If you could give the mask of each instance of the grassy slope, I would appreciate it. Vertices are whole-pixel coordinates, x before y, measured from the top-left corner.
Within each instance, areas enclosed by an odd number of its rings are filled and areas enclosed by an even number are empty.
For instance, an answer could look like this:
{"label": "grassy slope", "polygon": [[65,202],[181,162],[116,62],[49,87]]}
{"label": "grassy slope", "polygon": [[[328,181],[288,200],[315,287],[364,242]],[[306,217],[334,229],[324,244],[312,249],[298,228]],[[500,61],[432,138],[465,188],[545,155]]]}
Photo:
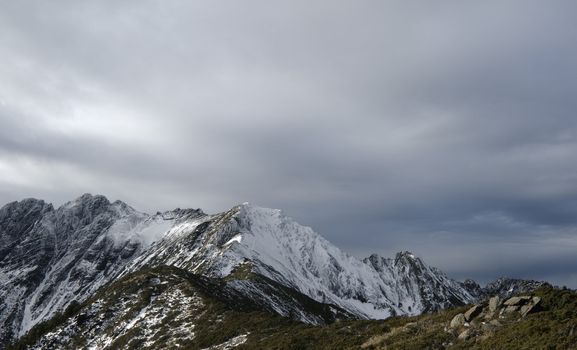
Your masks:
{"label": "grassy slope", "polygon": [[[188,345],[188,349],[200,349],[224,342],[236,336],[249,333],[248,340],[236,349],[442,349],[445,345],[452,343],[451,349],[577,349],[577,294],[571,291],[543,288],[534,293],[542,298],[543,311],[523,318],[508,321],[492,336],[479,342],[474,339],[466,342],[456,340],[454,336],[446,332],[445,328],[454,315],[468,309],[463,307],[415,317],[396,317],[381,321],[361,321],[357,320],[341,321],[325,326],[311,326],[292,321],[260,310],[249,303],[232,305],[214,297],[217,293],[212,293],[205,280],[201,285],[190,275],[177,269],[165,267],[138,273],[144,276],[151,274],[177,274],[180,278],[189,280],[192,288],[202,289],[206,306],[206,310],[194,329],[196,336]],[[25,349],[28,344],[32,344],[43,335],[64,322],[66,318],[77,314],[82,307],[99,298],[116,291],[116,295],[127,292],[134,292],[132,285],[120,281],[109,286],[83,305],[75,305],[64,313],[36,327],[11,348],[16,349]],[[128,338],[122,348],[138,348],[137,344],[131,345]]]}

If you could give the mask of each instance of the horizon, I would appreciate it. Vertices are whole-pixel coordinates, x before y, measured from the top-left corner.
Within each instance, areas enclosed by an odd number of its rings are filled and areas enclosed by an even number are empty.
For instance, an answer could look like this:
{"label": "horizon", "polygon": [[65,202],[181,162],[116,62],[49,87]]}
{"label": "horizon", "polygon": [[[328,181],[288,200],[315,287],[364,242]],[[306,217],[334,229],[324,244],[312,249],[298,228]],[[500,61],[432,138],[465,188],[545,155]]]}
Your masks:
{"label": "horizon", "polygon": [[279,209],[354,256],[367,256],[373,252],[386,256],[408,249],[454,278],[488,281],[502,275],[546,281],[577,289],[577,98],[577,20],[577,2],[487,1],[472,4],[390,1],[273,2],[258,0],[228,3],[137,1],[84,3],[59,0],[48,2],[6,2],[0,6],[0,203],[34,196],[56,204],[87,192],[118,198],[145,212],[192,206],[217,213],[244,201]]}

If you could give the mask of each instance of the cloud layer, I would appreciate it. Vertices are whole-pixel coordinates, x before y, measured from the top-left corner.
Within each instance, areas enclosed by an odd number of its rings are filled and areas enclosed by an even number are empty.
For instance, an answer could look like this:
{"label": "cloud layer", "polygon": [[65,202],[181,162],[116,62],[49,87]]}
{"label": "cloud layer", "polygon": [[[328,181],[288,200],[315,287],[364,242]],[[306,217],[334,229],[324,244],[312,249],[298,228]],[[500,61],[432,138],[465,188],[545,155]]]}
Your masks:
{"label": "cloud layer", "polygon": [[408,3],[400,1],[271,2],[103,1],[99,3],[20,1],[0,5],[0,202],[36,196],[59,204],[84,192],[101,193],[151,212],[176,207],[200,207],[214,213],[246,200],[264,206],[281,208],[301,222],[309,225],[342,248],[361,256],[376,252],[387,255],[408,248],[457,278],[474,277],[484,281],[506,273],[514,277],[541,278],[577,287],[577,83],[577,23],[572,19],[577,7],[573,1],[488,1],[464,4],[456,1]]}

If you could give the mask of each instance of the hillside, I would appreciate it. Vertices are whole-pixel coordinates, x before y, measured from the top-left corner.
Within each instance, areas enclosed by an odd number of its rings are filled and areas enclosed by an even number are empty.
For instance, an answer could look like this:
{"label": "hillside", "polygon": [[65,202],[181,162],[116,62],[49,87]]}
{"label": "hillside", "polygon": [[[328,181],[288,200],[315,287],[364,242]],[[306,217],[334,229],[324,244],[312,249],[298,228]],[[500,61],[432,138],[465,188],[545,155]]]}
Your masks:
{"label": "hillside", "polygon": [[[487,318],[490,307],[488,303],[480,304],[485,311],[474,316],[467,324],[453,325],[460,316],[471,310],[471,306],[448,309],[436,313],[410,317],[400,316],[382,320],[349,320],[332,317],[334,309],[307,299],[307,309],[320,315],[328,315],[330,324],[315,326],[293,321],[266,310],[260,305],[225,287],[225,282],[193,275],[173,267],[161,267],[132,274],[102,289],[92,298],[82,304],[70,306],[65,313],[38,325],[9,349],[64,349],[87,348],[110,349],[290,349],[548,349],[571,349],[577,347],[577,296],[575,292],[544,287],[535,291],[531,296],[539,299],[539,308],[523,316],[518,310],[506,311],[507,298],[494,315]],[[470,333],[468,337],[461,337],[463,328]]]}

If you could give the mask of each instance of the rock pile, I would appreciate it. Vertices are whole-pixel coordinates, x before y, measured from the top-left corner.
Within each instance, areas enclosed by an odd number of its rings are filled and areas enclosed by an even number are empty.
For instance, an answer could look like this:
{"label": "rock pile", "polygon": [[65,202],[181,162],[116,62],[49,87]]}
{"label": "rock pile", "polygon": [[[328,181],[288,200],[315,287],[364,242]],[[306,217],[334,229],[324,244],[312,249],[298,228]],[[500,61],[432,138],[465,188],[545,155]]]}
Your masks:
{"label": "rock pile", "polygon": [[509,322],[519,317],[525,317],[529,314],[540,311],[541,298],[534,296],[519,296],[503,299],[498,296],[494,296],[484,303],[473,306],[464,313],[460,313],[453,317],[445,329],[459,340],[463,341],[475,338],[481,340],[485,339],[493,335],[505,322]]}

